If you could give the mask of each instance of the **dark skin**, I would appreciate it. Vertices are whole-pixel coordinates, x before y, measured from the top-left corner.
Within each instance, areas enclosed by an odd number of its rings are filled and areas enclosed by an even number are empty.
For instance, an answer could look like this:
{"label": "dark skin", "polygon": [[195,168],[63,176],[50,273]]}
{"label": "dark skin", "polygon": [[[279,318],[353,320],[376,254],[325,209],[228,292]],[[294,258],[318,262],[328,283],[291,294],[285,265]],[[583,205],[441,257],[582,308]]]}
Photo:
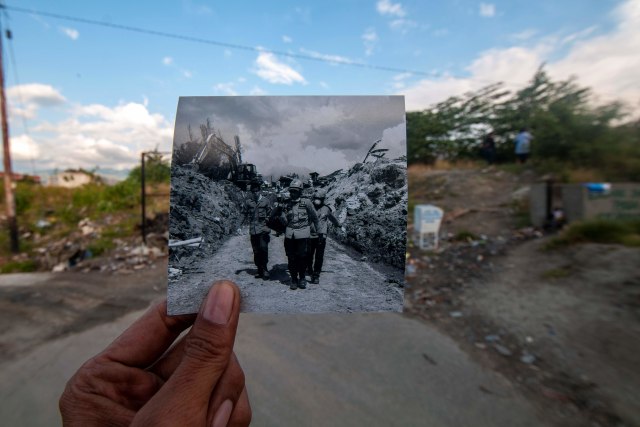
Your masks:
{"label": "dark skin", "polygon": [[[69,381],[60,399],[60,409],[65,426],[183,425],[232,426],[248,426],[251,420],[251,411],[242,368],[232,351],[239,318],[240,295],[237,287],[229,280],[214,283],[198,315],[166,316],[166,300],[152,308],[139,319],[101,353],[86,362]],[[175,342],[181,333],[192,326],[191,330],[181,339]]]}

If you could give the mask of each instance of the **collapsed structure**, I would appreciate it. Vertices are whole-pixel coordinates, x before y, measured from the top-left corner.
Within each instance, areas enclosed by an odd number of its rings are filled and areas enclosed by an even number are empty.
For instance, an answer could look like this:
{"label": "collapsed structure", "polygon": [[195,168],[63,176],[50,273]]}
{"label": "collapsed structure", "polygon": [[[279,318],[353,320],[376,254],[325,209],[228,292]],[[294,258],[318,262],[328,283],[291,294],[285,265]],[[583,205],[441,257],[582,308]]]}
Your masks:
{"label": "collapsed structure", "polygon": [[347,230],[345,234],[334,231],[332,237],[364,254],[370,261],[377,262],[381,261],[397,268],[404,269],[406,244],[407,192],[406,163],[402,160],[392,160],[381,158],[374,162],[368,163],[357,163],[347,172],[328,185],[326,203],[333,207],[335,215]]}

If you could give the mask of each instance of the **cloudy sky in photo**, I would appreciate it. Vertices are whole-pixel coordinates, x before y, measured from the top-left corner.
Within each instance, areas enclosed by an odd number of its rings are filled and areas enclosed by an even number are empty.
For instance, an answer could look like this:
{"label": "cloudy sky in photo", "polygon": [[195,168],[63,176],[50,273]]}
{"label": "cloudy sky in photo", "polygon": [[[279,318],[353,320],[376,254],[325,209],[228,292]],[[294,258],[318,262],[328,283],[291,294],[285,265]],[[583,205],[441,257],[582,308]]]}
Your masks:
{"label": "cloudy sky in photo", "polygon": [[277,96],[240,97],[185,97],[180,99],[176,119],[175,142],[177,146],[189,140],[187,125],[191,124],[193,136],[200,139],[200,125],[206,123],[207,118],[228,144],[233,145],[235,135],[239,136],[243,149],[243,161],[255,164],[264,177],[272,176],[276,180],[280,175],[292,172],[307,174],[314,171],[326,175],[338,169],[346,169],[363,160],[367,152],[375,141],[382,140],[376,148],[387,148],[386,157],[393,158],[406,155],[406,134],[403,97],[399,96],[346,96],[342,97],[312,96],[281,97]]}
{"label": "cloudy sky in photo", "polygon": [[[14,170],[30,173],[56,168],[81,167],[126,170],[138,164],[141,150],[171,150],[177,103],[180,96],[290,95],[404,95],[407,111],[421,110],[449,97],[501,81],[511,92],[523,87],[542,63],[555,80],[575,76],[579,84],[593,88],[594,104],[616,100],[625,102],[632,118],[640,114],[640,0],[539,0],[535,1],[485,0],[420,1],[400,0],[306,1],[302,0],[223,2],[204,0],[177,0],[160,4],[152,0],[97,2],[30,0],[6,0],[2,26],[11,30],[12,40],[4,39],[4,61]],[[348,135],[329,135],[326,128],[308,132],[311,144],[323,132],[339,141]]]}

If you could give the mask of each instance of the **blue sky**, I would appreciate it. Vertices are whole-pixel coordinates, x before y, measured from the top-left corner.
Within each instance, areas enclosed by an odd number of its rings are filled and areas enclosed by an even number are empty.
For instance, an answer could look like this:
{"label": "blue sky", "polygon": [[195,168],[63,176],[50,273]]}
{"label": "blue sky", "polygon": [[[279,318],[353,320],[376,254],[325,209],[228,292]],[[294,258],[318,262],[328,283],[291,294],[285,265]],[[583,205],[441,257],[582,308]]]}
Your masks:
{"label": "blue sky", "polygon": [[[502,80],[511,90],[522,86],[543,61],[556,79],[576,75],[580,83],[593,87],[600,100],[624,99],[635,112],[640,106],[640,0],[438,1],[401,1],[387,0],[310,2],[296,1],[260,2],[155,1],[101,2],[6,0],[7,10],[2,23],[13,31],[13,40],[5,42],[5,71],[9,98],[14,170],[25,172],[71,167],[128,169],[138,161],[140,150],[170,148],[178,96],[194,95],[405,95],[407,110],[423,109],[437,101]],[[42,15],[38,11],[249,47],[245,50],[127,31]],[[399,69],[393,72],[352,66],[351,62]],[[269,51],[285,52],[322,59],[326,62],[283,56]],[[13,50],[16,68],[9,54]]]}

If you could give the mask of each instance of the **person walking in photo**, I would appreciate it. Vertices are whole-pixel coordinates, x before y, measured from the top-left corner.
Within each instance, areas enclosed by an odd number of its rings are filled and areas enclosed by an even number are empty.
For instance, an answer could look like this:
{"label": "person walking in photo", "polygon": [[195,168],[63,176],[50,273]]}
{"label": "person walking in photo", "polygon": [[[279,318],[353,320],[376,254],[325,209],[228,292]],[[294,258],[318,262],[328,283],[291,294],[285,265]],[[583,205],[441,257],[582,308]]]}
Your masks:
{"label": "person walking in photo", "polygon": [[519,163],[524,164],[526,163],[530,155],[530,151],[531,141],[534,137],[526,130],[528,129],[524,127],[520,129],[520,130],[514,141],[515,145],[515,153]]}
{"label": "person walking in photo", "polygon": [[489,165],[493,165],[495,161],[496,155],[496,145],[494,137],[494,133],[492,130],[485,138],[483,142],[481,147],[482,155]]}
{"label": "person walking in photo", "polygon": [[251,194],[246,201],[246,210],[249,216],[249,224],[250,240],[254,256],[254,262],[257,268],[256,278],[262,278],[267,281],[270,277],[268,266],[268,247],[270,240],[270,228],[265,224],[271,212],[272,208],[271,198],[261,192],[261,182],[258,180],[253,180],[250,185]]}
{"label": "person walking in photo", "polygon": [[[307,265],[307,260],[308,242],[311,235],[311,225],[317,230],[319,230],[318,217],[314,208],[310,200],[302,197],[303,184],[298,178],[291,181],[289,188],[289,199],[282,208],[286,217],[287,227],[286,225],[284,244],[285,252],[288,259],[288,267],[291,278],[290,290],[294,290],[298,288],[305,289],[307,284],[305,276],[305,272]],[[273,215],[280,215],[279,208]]]}
{"label": "person walking in photo", "polygon": [[318,216],[319,229],[312,226],[311,230],[312,234],[309,240],[307,259],[308,259],[307,268],[307,274],[311,276],[311,283],[318,284],[320,275],[322,269],[328,229],[328,220],[337,227],[341,227],[340,223],[334,216],[330,207],[324,204],[326,193],[326,189],[318,189],[315,193],[313,201],[314,207]]}

